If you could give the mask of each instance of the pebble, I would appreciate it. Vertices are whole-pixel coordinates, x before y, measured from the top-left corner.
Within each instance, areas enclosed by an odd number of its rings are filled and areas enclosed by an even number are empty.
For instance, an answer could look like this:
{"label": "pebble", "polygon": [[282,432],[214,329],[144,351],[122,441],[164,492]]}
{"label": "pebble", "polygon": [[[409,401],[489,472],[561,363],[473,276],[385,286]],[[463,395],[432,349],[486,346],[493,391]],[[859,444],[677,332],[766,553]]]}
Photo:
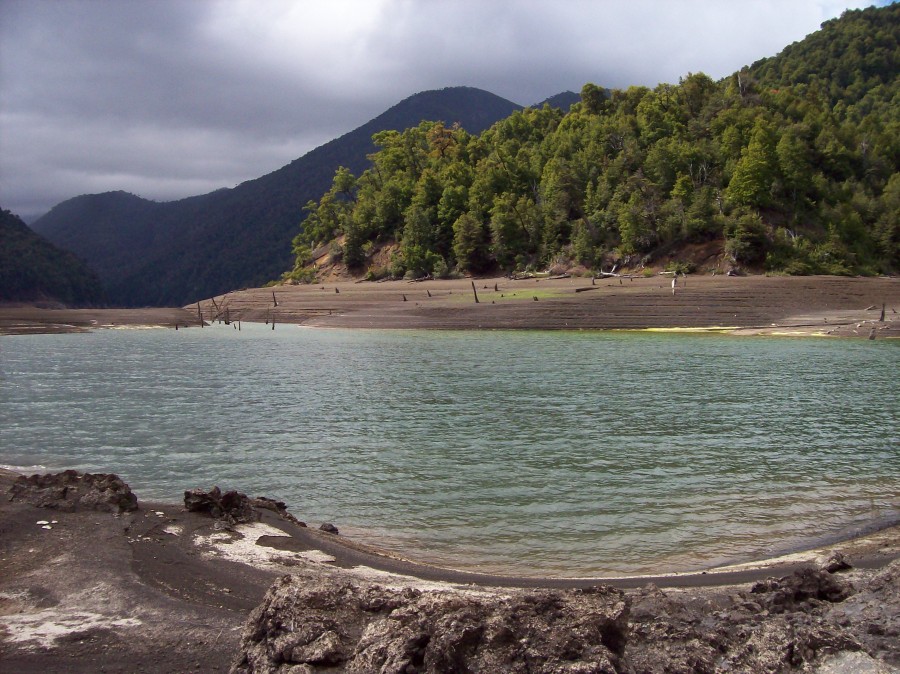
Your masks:
{"label": "pebble", "polygon": [[38,525],[45,525],[50,524],[50,522],[46,520],[40,520],[35,523]]}

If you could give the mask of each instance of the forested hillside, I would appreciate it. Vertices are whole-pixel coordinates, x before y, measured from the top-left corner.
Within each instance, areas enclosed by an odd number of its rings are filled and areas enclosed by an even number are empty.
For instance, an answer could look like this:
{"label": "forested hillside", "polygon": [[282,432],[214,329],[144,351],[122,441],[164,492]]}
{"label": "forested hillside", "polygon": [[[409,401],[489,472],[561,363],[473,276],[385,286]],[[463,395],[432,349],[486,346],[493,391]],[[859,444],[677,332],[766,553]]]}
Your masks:
{"label": "forested hillside", "polygon": [[[313,251],[330,242],[331,257],[359,273],[413,277],[457,271],[477,273],[544,267],[557,261],[597,269],[615,264],[639,267],[665,256],[676,268],[690,268],[692,261],[677,262],[696,243],[720,242],[721,260],[731,266],[790,273],[865,274],[900,271],[900,47],[900,3],[883,8],[849,11],[808,38],[717,83],[702,73],[688,74],[678,83],[607,91],[589,83],[569,113],[549,107],[519,110],[479,135],[435,121],[401,131],[377,133],[370,167],[360,174],[339,169],[328,192],[307,206],[308,216],[294,241],[295,267],[287,276],[307,280],[315,274]],[[374,254],[383,248],[395,251],[390,261]]]}
{"label": "forested hillside", "polygon": [[70,306],[97,305],[104,300],[99,280],[96,274],[71,253],[59,249],[32,231],[20,218],[8,211],[0,210],[0,301],[29,302],[40,300],[56,300]]}
{"label": "forested hillside", "polygon": [[58,245],[79,254],[97,270],[107,288],[112,303],[129,306],[154,305],[179,305],[245,286],[260,285],[276,277],[291,264],[290,244],[305,203],[328,189],[336,167],[344,165],[359,173],[368,165],[366,155],[375,150],[371,135],[386,129],[403,129],[424,119],[444,119],[458,123],[476,134],[521,106],[485,91],[462,86],[413,95],[359,128],[316,149],[276,171],[232,188],[162,204],[122,192],[80,196],[62,203],[32,224],[34,229]]}

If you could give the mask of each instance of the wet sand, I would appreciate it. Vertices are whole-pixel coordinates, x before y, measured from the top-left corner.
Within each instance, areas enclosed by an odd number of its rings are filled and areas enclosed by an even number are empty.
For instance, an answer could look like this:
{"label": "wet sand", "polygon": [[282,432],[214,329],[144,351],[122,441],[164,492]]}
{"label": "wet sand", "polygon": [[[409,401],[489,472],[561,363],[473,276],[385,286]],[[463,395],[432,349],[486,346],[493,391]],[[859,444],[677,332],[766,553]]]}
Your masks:
{"label": "wet sand", "polygon": [[5,494],[17,474],[0,470],[0,588],[0,670],[26,672],[135,672],[226,671],[239,645],[241,630],[250,611],[261,602],[271,582],[288,572],[313,583],[335,576],[346,582],[376,582],[384,585],[434,590],[510,592],[514,588],[580,588],[603,584],[628,589],[654,585],[680,592],[706,592],[717,586],[740,586],[816,564],[816,560],[838,550],[850,556],[858,572],[883,566],[900,557],[900,527],[896,526],[821,549],[728,569],[711,569],[700,573],[619,578],[520,578],[458,572],[401,559],[339,536],[299,526],[269,511],[257,510],[258,521],[226,531],[205,515],[187,512],[179,505],[143,502],[135,513],[114,514],[94,511],[62,512],[7,500]]}

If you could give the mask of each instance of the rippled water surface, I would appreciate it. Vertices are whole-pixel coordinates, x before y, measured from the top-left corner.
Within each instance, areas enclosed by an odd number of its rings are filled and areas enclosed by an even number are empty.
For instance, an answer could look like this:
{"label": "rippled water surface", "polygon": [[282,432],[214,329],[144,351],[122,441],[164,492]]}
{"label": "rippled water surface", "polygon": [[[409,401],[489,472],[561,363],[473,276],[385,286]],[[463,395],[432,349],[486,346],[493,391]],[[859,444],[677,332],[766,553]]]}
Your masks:
{"label": "rippled water surface", "polygon": [[217,485],[284,500],[297,516],[313,524],[331,520],[346,533],[418,558],[461,568],[535,574],[576,575],[693,569],[812,544],[900,514],[900,344],[885,342],[621,333],[339,331],[243,325],[241,332],[225,326],[204,329],[103,331],[87,334],[0,338],[0,464],[120,473],[143,499],[178,500],[186,487]]}

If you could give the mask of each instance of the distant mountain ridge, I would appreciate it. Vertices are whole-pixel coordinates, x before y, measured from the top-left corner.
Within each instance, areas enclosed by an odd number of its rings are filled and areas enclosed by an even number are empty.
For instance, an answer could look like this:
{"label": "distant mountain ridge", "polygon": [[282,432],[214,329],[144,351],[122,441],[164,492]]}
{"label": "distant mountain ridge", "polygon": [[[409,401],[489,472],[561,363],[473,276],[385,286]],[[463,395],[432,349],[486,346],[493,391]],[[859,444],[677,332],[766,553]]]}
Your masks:
{"label": "distant mountain ridge", "polygon": [[291,266],[291,241],[304,217],[303,206],[327,190],[337,167],[342,165],[359,174],[368,164],[366,156],[375,150],[370,137],[379,130],[402,130],[428,119],[458,124],[475,135],[522,106],[485,91],[468,87],[454,87],[414,94],[360,127],[313,150],[280,169],[235,187],[171,202],[154,202],[121,191],[81,196],[62,202],[32,224],[32,228],[60,247],[73,251],[95,269],[105,283],[110,301],[124,306],[179,305],[241,287],[259,285],[278,277]]}
{"label": "distant mountain ridge", "polygon": [[0,209],[0,301],[19,302],[29,302],[53,300],[73,307],[100,304],[105,300],[98,276],[72,253],[60,249],[33,231],[18,217],[10,212]]}

